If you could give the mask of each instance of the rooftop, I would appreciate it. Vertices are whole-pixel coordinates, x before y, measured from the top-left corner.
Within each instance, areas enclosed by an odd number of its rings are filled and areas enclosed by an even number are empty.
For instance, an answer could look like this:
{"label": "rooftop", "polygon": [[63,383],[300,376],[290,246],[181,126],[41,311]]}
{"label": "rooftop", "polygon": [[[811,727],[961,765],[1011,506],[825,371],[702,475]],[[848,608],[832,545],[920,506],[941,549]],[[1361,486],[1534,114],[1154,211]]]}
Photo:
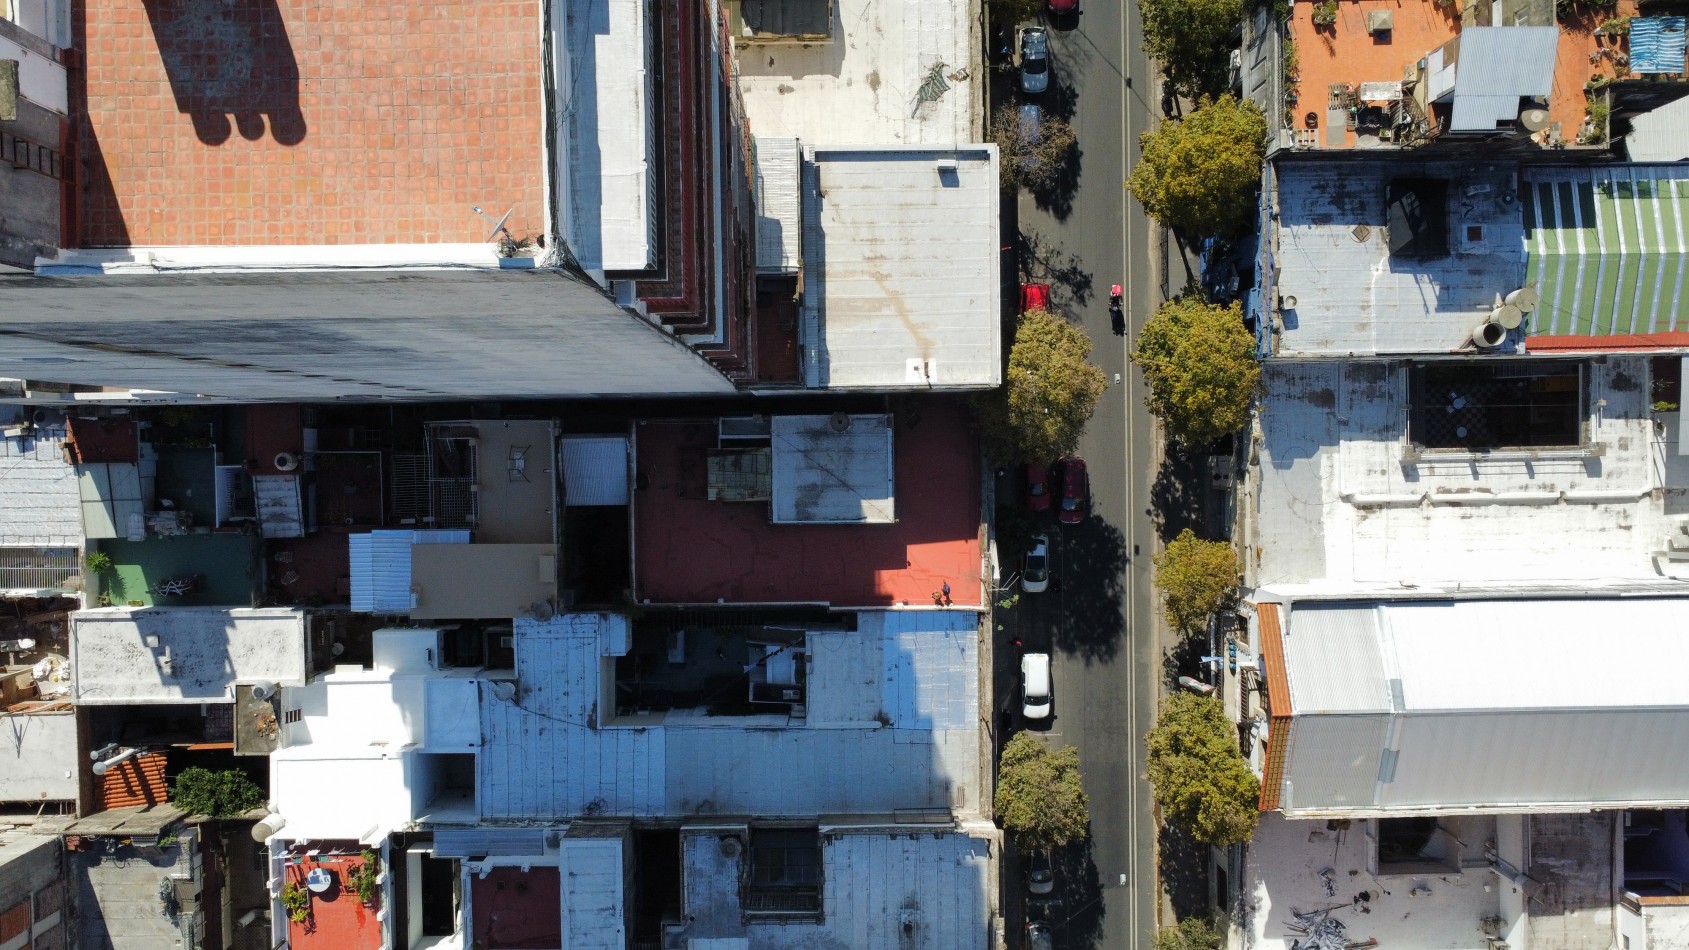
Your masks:
{"label": "rooftop", "polygon": [[[1268,756],[1283,763],[1282,787],[1269,790],[1284,813],[1295,816],[1374,815],[1460,809],[1519,810],[1528,807],[1592,808],[1688,803],[1689,763],[1661,752],[1656,738],[1689,728],[1689,687],[1661,657],[1673,655],[1676,632],[1689,617],[1689,598],[1556,598],[1497,600],[1405,600],[1328,603],[1299,600],[1282,620],[1282,655],[1290,706],[1288,723],[1276,718]],[[1269,667],[1279,651],[1266,649]]]}
{"label": "rooftop", "polygon": [[777,416],[771,420],[772,462],[772,518],[777,523],[892,523],[896,521],[893,463],[894,430],[892,416],[846,415],[841,413],[830,416]]}
{"label": "rooftop", "polygon": [[1689,345],[1689,312],[1683,304],[1689,291],[1689,251],[1685,251],[1689,225],[1689,169],[1681,165],[1629,164],[1586,168],[1531,168],[1524,171],[1523,201],[1527,282],[1541,290],[1542,301],[1529,323],[1532,349],[1600,349],[1631,344],[1659,347]]}
{"label": "rooftop", "polygon": [[808,145],[849,145],[872,143],[951,146],[977,140],[984,76],[971,76],[967,68],[979,59],[978,22],[966,4],[940,3],[888,5],[867,0],[836,0],[824,40],[808,34],[805,42],[763,42],[752,34],[813,30],[811,19],[782,13],[816,7],[802,0],[755,0],[727,5],[735,46],[739,90],[750,127],[760,135],[796,137]]}
{"label": "rooftop", "polygon": [[[1276,249],[1283,323],[1274,352],[1281,357],[1321,357],[1454,352],[1472,348],[1471,333],[1495,307],[1495,298],[1521,287],[1526,276],[1520,261],[1524,235],[1512,166],[1400,160],[1344,164],[1340,174],[1324,163],[1282,162],[1278,164]],[[1393,185],[1402,196],[1394,207],[1386,198]]]}
{"label": "rooftop", "polygon": [[866,525],[798,525],[772,523],[768,503],[708,500],[706,455],[718,445],[715,421],[639,423],[635,451],[640,485],[633,502],[636,598],[662,603],[762,603],[823,602],[838,606],[928,605],[947,582],[955,605],[972,609],[982,603],[977,452],[964,413],[957,406],[928,402],[917,413],[901,412],[895,419],[893,483],[902,486],[943,486],[943,490],[910,490],[897,500],[895,523]]}
{"label": "rooftop", "polygon": [[[1571,582],[1581,586],[1663,583],[1654,557],[1668,546],[1675,516],[1686,512],[1673,490],[1684,478],[1675,424],[1658,434],[1650,404],[1653,378],[1647,357],[1614,355],[1601,362],[1471,360],[1414,364],[1269,361],[1264,367],[1259,466],[1250,513],[1248,576],[1252,585],[1287,592],[1401,592],[1413,584],[1421,592],[1489,587],[1529,588]],[[1576,556],[1543,538],[1577,538]]]}
{"label": "rooftop", "polygon": [[[0,438],[0,547],[81,547],[83,535],[76,469],[66,462],[63,449],[66,433],[62,427],[37,429],[30,437]],[[0,407],[0,414],[9,426],[22,417],[23,408]]]}
{"label": "rooftop", "polygon": [[802,191],[804,283],[801,336],[806,352],[805,381],[810,387],[887,389],[996,386],[1001,380],[999,192],[996,147],[983,145],[954,150],[906,149],[805,150]]}
{"label": "rooftop", "polygon": [[88,704],[232,702],[235,684],[265,681],[283,685],[302,685],[307,677],[304,613],[286,608],[248,608],[226,609],[206,607],[152,608],[111,607],[78,611],[72,615],[72,662],[75,702]]}
{"label": "rooftop", "polygon": [[[1524,126],[1536,145],[1579,145],[1587,110],[1586,79],[1616,77],[1616,54],[1623,52],[1624,39],[1595,34],[1602,18],[1636,14],[1635,0],[1622,0],[1615,9],[1588,15],[1579,21],[1559,24],[1552,2],[1524,0],[1505,9],[1477,6],[1463,9],[1430,0],[1363,0],[1339,5],[1329,27],[1312,22],[1317,3],[1293,6],[1290,27],[1297,57],[1292,92],[1299,94],[1286,112],[1298,149],[1390,149],[1422,143],[1426,136],[1451,132],[1491,134]],[[1526,121],[1521,113],[1534,107],[1545,112]],[[1506,17],[1504,24],[1491,22],[1498,12]]]}
{"label": "rooftop", "polygon": [[78,795],[77,773],[86,762],[78,753],[78,735],[75,715],[68,704],[56,704],[52,711],[0,713],[0,734],[7,738],[0,746],[0,802],[30,802],[75,800]]}
{"label": "rooftop", "polygon": [[[1609,944],[1614,940],[1613,815],[1466,816],[1437,818],[1428,837],[1361,819],[1344,828],[1264,814],[1249,851],[1234,926],[1242,931],[1239,945],[1256,950],[1321,949],[1377,941],[1377,947],[1438,947],[1480,950],[1491,945],[1486,932],[1520,946],[1527,935],[1532,950],[1580,950]],[[1339,936],[1320,944],[1289,928],[1315,926],[1327,917]],[[1511,876],[1527,870],[1531,881],[1522,887]],[[1424,845],[1423,854],[1401,854],[1400,848]],[[1494,857],[1485,854],[1487,842],[1494,848]]]}
{"label": "rooftop", "polygon": [[350,842],[343,842],[344,853],[334,854],[331,842],[316,842],[311,848],[328,852],[314,855],[294,854],[286,869],[286,880],[305,888],[305,877],[314,869],[321,868],[331,873],[331,885],[321,893],[306,892],[310,895],[310,914],[304,923],[288,921],[288,945],[301,950],[320,948],[327,950],[374,950],[384,945],[381,920],[377,916],[377,908],[363,904],[349,884],[351,874],[365,863],[358,848]]}
{"label": "rooftop", "polygon": [[[520,618],[515,625],[518,694],[513,702],[482,693],[477,788],[482,819],[531,819],[601,812],[632,816],[688,814],[747,815],[885,814],[908,809],[977,814],[979,754],[977,678],[977,616],[969,611],[863,611],[853,635],[822,627],[802,640],[815,656],[810,683],[819,719],[813,722],[792,715],[712,716],[700,708],[619,717],[611,724],[601,691],[603,659],[628,652],[631,637],[625,619],[611,615],[565,615],[545,623]],[[855,762],[850,783],[830,782],[830,765],[840,761]]]}
{"label": "rooftop", "polygon": [[288,0],[187,0],[144,7],[110,0],[92,0],[78,7],[86,79],[80,138],[91,177],[81,201],[81,242],[84,246],[381,244],[485,241],[490,225],[471,209],[479,204],[519,236],[539,233],[545,226],[544,193],[541,6],[534,3],[408,5]]}

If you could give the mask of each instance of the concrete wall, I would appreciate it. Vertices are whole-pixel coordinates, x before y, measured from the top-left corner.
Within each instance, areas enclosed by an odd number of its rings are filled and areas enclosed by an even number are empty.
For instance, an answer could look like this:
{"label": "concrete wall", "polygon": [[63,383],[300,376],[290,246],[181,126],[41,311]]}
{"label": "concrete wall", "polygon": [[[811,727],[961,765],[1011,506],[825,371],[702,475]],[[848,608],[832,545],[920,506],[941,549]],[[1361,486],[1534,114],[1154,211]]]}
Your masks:
{"label": "concrete wall", "polygon": [[61,950],[71,945],[68,935],[70,914],[65,904],[66,889],[62,881],[62,852],[59,838],[39,835],[24,835],[0,845],[0,947],[9,950],[31,943],[42,950]]}
{"label": "concrete wall", "polygon": [[[14,169],[9,159],[0,169],[4,171],[4,200],[0,202],[0,265],[31,269],[37,256],[52,253],[60,244],[61,181],[33,170]],[[52,47],[8,21],[0,20],[0,59],[28,60],[37,69],[24,69],[22,96],[32,93],[47,99],[63,97],[63,70],[53,62]],[[0,130],[62,154],[61,124],[63,117],[39,102],[19,97],[16,120],[0,120]],[[56,96],[43,95],[37,86],[56,77],[60,86]]]}

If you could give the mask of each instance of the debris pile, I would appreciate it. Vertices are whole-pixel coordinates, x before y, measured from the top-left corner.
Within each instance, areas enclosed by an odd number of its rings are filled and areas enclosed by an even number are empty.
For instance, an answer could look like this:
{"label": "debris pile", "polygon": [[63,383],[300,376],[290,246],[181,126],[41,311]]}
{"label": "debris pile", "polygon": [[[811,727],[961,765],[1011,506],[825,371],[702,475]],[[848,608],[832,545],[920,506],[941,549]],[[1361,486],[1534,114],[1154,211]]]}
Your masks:
{"label": "debris pile", "polygon": [[1294,935],[1288,950],[1357,950],[1378,946],[1376,938],[1355,939],[1351,938],[1344,923],[1331,915],[1332,907],[1303,913],[1292,910],[1294,921],[1286,926]]}

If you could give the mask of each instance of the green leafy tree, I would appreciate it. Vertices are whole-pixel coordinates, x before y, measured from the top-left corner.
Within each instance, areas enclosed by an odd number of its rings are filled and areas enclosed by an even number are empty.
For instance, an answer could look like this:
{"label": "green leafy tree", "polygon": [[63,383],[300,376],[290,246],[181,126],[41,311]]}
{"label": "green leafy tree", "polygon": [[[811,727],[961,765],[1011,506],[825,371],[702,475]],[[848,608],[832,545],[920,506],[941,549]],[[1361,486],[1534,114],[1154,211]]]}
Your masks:
{"label": "green leafy tree", "polygon": [[999,23],[1017,24],[1035,19],[1043,12],[1046,0],[988,0],[988,5],[994,19]]}
{"label": "green leafy tree", "polygon": [[170,802],[189,814],[220,818],[238,815],[257,807],[265,801],[265,792],[241,770],[228,770],[214,771],[198,767],[191,767],[182,771],[175,781]]}
{"label": "green leafy tree", "polygon": [[1260,380],[1260,367],[1254,356],[1255,341],[1243,325],[1238,303],[1224,307],[1208,304],[1191,295],[1163,304],[1141,330],[1131,358],[1143,372],[1148,388],[1145,405],[1163,424],[1170,438],[1188,448],[1199,448],[1242,428],[1248,420],[1251,400]]}
{"label": "green leafy tree", "polygon": [[1235,551],[1229,543],[1200,539],[1187,527],[1153,559],[1155,570],[1154,584],[1162,595],[1165,615],[1169,624],[1182,633],[1196,632],[1205,625],[1209,616],[1228,605],[1235,595],[1239,564]]}
{"label": "green leafy tree", "polygon": [[1077,749],[1069,745],[1052,751],[1028,732],[1017,733],[1005,746],[1001,758],[994,802],[997,813],[1022,849],[1050,849],[1060,847],[1084,835],[1089,824],[1088,799],[1083,789]]}
{"label": "green leafy tree", "polygon": [[1224,938],[1207,919],[1196,917],[1187,917],[1176,926],[1159,928],[1156,933],[1154,950],[1220,950],[1224,945]]}
{"label": "green leafy tree", "polygon": [[1148,213],[1163,224],[1184,235],[1231,235],[1247,231],[1253,221],[1268,129],[1264,115],[1253,102],[1226,95],[1216,100],[1204,100],[1184,119],[1169,120],[1141,137],[1142,154],[1125,185]]}
{"label": "green leafy tree", "polygon": [[976,399],[975,407],[987,453],[998,463],[1019,460],[1048,461],[1070,453],[1108,384],[1103,370],[1086,361],[1092,345],[1082,329],[1045,310],[1033,310],[1021,315],[1010,355],[1004,387]]}
{"label": "green leafy tree", "polygon": [[1177,693],[1163,700],[1156,725],[1146,737],[1148,749],[1147,768],[1155,799],[1164,817],[1202,843],[1219,846],[1247,841],[1259,820],[1259,783],[1239,751],[1236,726],[1226,717],[1219,697]]}
{"label": "green leafy tree", "polygon": [[1007,192],[1023,187],[1034,190],[1047,188],[1054,184],[1076,140],[1075,134],[1068,123],[1061,118],[1045,115],[1039,124],[1030,128],[1022,123],[1018,108],[1013,104],[1001,106],[992,116],[991,135],[999,150],[1001,188]]}
{"label": "green leafy tree", "polygon": [[1144,50],[1162,69],[1169,87],[1178,95],[1190,98],[1221,92],[1227,87],[1232,33],[1241,25],[1244,9],[1243,0],[1142,0],[1139,5],[1142,24]]}

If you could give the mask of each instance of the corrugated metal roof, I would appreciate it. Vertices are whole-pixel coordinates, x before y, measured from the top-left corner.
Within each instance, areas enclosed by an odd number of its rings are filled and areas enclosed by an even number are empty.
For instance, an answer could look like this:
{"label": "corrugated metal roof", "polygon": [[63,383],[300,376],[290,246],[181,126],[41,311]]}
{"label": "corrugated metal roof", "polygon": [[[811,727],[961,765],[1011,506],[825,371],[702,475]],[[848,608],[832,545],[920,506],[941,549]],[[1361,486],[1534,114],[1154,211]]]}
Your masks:
{"label": "corrugated metal roof", "polygon": [[413,544],[470,544],[470,531],[466,529],[393,529],[348,535],[351,582],[351,609],[358,612],[402,614],[411,610],[412,559],[410,550]]}
{"label": "corrugated metal roof", "polygon": [[1628,42],[1629,68],[1632,73],[1681,73],[1685,71],[1686,44],[1686,29],[1689,19],[1681,16],[1631,18]]}
{"label": "corrugated metal roof", "polygon": [[1508,27],[1465,27],[1460,34],[1450,131],[1496,131],[1497,123],[1515,121],[1520,111],[1520,98],[1547,97],[1552,91],[1559,28],[1554,26],[1512,26]]}
{"label": "corrugated metal roof", "polygon": [[1689,329],[1689,180],[1689,166],[1624,164],[1583,168],[1532,168],[1524,172],[1523,212],[1527,227],[1527,282],[1540,288],[1541,304],[1528,323],[1531,335],[1607,336]]}
{"label": "corrugated metal roof", "polygon": [[955,150],[896,148],[806,151],[803,217],[805,383],[811,387],[880,389],[985,388],[1001,382],[999,184],[995,146],[981,145]]}
{"label": "corrugated metal roof", "polygon": [[[1681,632],[1689,622],[1689,597],[1522,600],[1406,601],[1295,609],[1290,617],[1286,656],[1295,707],[1281,804],[1287,813],[1370,812],[1437,807],[1507,807],[1551,804],[1604,806],[1689,801],[1689,758],[1659,754],[1659,737],[1689,731],[1689,681],[1680,674]],[[1361,702],[1304,709],[1303,696],[1348,698],[1385,695],[1376,715],[1357,715]],[[1344,643],[1337,650],[1318,645],[1321,640]],[[1377,658],[1360,645],[1371,639]]]}
{"label": "corrugated metal roof", "polygon": [[566,506],[619,506],[629,504],[629,440],[623,436],[569,436],[561,439],[560,450]]}
{"label": "corrugated metal roof", "polygon": [[1295,607],[1289,617],[1289,634],[1284,641],[1291,702],[1296,713],[1389,711],[1391,707],[1387,670],[1377,630],[1377,610],[1372,607],[1340,607],[1320,605]]}
{"label": "corrugated metal roof", "polygon": [[478,858],[490,855],[511,856],[541,855],[545,853],[547,830],[542,828],[505,828],[481,826],[469,828],[441,828],[434,831],[434,853],[436,857]]}
{"label": "corrugated metal roof", "polygon": [[31,439],[0,439],[0,546],[82,547],[83,535],[77,473],[65,460],[63,452],[64,429],[40,429]]}
{"label": "corrugated metal roof", "polygon": [[894,429],[891,415],[846,415],[841,413],[830,416],[775,416],[771,426],[773,472],[771,510],[774,523],[889,523],[895,521],[894,464]]}
{"label": "corrugated metal roof", "polygon": [[756,204],[757,270],[759,274],[784,275],[797,273],[800,266],[802,216],[799,198],[801,172],[801,154],[797,138],[756,136],[753,140],[756,171]]}
{"label": "corrugated metal roof", "polygon": [[1689,95],[1631,118],[1631,131],[1623,138],[1627,155],[1632,162],[1674,162],[1689,159]]}
{"label": "corrugated metal roof", "polygon": [[588,839],[566,838],[560,844],[559,858],[561,882],[562,946],[574,950],[623,950],[628,944],[625,929],[630,916],[625,907],[624,883],[631,875],[625,873],[622,839]]}

